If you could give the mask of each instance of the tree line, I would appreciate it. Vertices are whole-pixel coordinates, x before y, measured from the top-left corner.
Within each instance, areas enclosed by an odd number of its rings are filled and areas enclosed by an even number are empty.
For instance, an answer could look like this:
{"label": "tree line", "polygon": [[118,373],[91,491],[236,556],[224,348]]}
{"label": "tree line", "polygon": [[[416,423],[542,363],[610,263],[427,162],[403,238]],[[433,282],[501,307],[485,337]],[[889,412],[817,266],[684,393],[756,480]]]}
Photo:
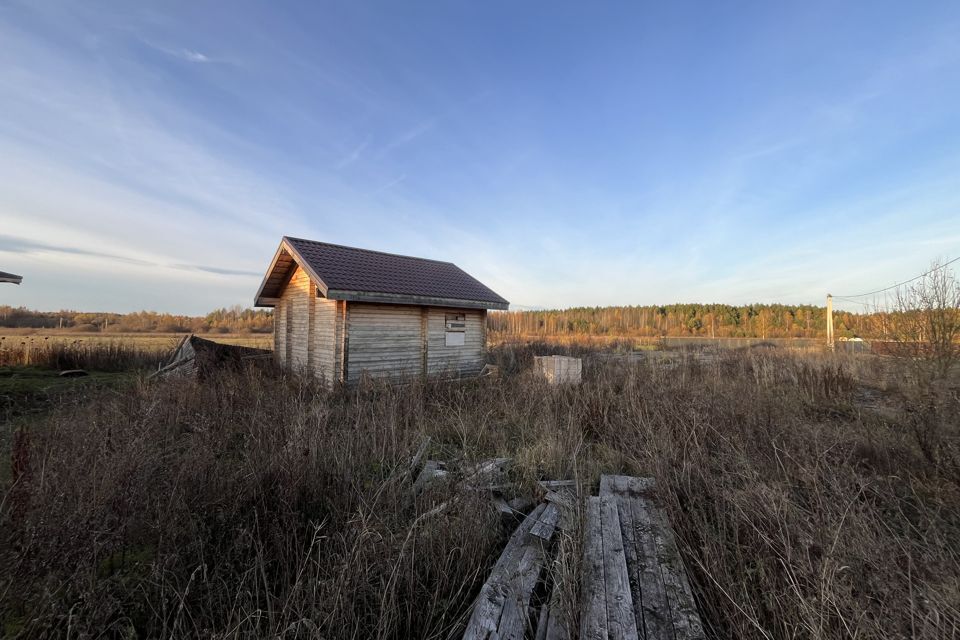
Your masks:
{"label": "tree line", "polygon": [[[826,312],[824,307],[811,305],[754,304],[737,306],[722,304],[675,304],[669,305],[586,307],[552,310],[489,312],[487,322],[488,332],[506,336],[559,336],[588,335],[628,337],[691,336],[703,337],[816,338],[826,337]],[[60,329],[79,332],[154,333],[270,333],[273,329],[272,310],[243,308],[238,305],[215,310],[203,316],[191,316],[145,311],[124,314],[69,311],[37,311],[20,307],[0,306],[0,328]],[[887,335],[890,314],[876,313],[860,314],[834,310],[835,336],[876,338]]]}
{"label": "tree line", "polygon": [[[513,311],[488,313],[488,331],[507,336],[551,336],[588,335],[636,337],[683,336],[716,337],[799,338],[826,337],[826,307],[809,305],[755,304],[737,306],[724,304],[673,304],[668,305],[581,307],[559,310]],[[834,329],[836,337],[874,337],[878,336],[878,314],[860,314],[834,310]]]}
{"label": "tree line", "polygon": [[203,316],[191,316],[145,311],[124,314],[114,313],[80,312],[68,310],[54,311],[37,311],[22,307],[0,306],[0,327],[13,328],[58,329],[81,332],[152,333],[270,333],[273,329],[272,310],[244,308],[237,305],[232,307],[217,309]]}

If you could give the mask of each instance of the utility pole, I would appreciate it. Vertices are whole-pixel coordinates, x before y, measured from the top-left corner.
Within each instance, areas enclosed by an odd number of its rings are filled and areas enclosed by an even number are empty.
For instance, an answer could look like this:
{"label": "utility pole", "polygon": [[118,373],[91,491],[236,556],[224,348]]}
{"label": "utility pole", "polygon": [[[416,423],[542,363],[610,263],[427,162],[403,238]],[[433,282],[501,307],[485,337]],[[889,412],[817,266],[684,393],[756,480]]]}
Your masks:
{"label": "utility pole", "polygon": [[834,349],[834,338],[833,319],[832,298],[832,294],[827,294],[826,303],[827,325],[827,340],[829,348],[832,350]]}

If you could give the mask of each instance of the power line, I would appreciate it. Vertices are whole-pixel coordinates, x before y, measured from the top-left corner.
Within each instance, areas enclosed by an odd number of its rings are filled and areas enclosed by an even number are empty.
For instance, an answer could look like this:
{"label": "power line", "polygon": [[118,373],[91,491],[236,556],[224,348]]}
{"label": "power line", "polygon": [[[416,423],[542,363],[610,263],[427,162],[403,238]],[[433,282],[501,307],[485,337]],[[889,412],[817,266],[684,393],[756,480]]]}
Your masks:
{"label": "power line", "polygon": [[860,294],[844,296],[834,296],[834,298],[842,298],[852,302],[854,301],[848,299],[873,295],[887,291],[901,286],[922,278],[955,262],[960,260],[960,255],[923,273],[915,277],[878,290]]}
{"label": "power line", "polygon": [[872,306],[868,303],[863,302],[852,299],[840,296],[832,296],[834,300],[839,300],[859,305],[868,308]]}

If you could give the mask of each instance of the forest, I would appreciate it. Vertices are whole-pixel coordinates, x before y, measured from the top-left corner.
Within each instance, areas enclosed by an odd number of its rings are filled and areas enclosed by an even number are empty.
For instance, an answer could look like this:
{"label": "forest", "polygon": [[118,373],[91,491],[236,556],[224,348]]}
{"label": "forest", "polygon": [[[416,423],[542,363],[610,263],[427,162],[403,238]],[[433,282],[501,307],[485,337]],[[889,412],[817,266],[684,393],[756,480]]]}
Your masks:
{"label": "forest", "polygon": [[271,333],[273,328],[272,311],[264,309],[250,309],[237,306],[218,309],[203,316],[191,316],[145,311],[124,314],[104,312],[81,312],[68,310],[54,311],[35,311],[22,307],[0,306],[0,326],[5,328],[60,329],[86,333],[90,332],[119,333]]}
{"label": "forest", "polygon": [[[489,312],[487,329],[497,336],[532,337],[587,335],[625,337],[693,336],[702,337],[811,338],[825,337],[826,331],[826,312],[824,307],[809,305],[754,304],[737,306],[722,304],[674,304],[661,306],[580,307],[563,310],[552,310]],[[22,307],[0,306],[0,328],[60,329],[79,332],[154,333],[270,333],[273,327],[272,310],[243,308],[239,306],[214,310],[202,317],[145,311],[124,314],[69,311],[34,311]],[[884,335],[884,314],[859,314],[834,310],[835,336],[874,338]]]}
{"label": "forest", "polygon": [[[735,306],[724,304],[674,304],[670,305],[587,307],[553,310],[491,312],[488,316],[488,330],[501,336],[552,336],[585,335],[628,337],[689,336],[709,337],[816,338],[826,336],[826,311],[824,307],[809,305],[755,304]],[[883,334],[884,318],[883,314],[859,314],[834,310],[834,324],[836,337],[878,337]]]}

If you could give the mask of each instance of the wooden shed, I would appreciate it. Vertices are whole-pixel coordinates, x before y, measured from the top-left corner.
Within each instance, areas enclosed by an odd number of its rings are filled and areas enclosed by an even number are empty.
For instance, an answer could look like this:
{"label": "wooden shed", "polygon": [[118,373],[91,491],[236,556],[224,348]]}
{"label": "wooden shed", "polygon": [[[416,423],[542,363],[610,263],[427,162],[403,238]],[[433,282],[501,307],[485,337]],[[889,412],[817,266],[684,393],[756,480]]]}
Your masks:
{"label": "wooden shed", "polygon": [[486,314],[488,309],[508,309],[508,302],[454,264],[284,236],[255,298],[256,307],[274,307],[274,349],[281,366],[302,373],[311,373],[329,382],[355,383],[364,375],[396,379],[438,375],[461,376],[478,375],[484,365]]}

